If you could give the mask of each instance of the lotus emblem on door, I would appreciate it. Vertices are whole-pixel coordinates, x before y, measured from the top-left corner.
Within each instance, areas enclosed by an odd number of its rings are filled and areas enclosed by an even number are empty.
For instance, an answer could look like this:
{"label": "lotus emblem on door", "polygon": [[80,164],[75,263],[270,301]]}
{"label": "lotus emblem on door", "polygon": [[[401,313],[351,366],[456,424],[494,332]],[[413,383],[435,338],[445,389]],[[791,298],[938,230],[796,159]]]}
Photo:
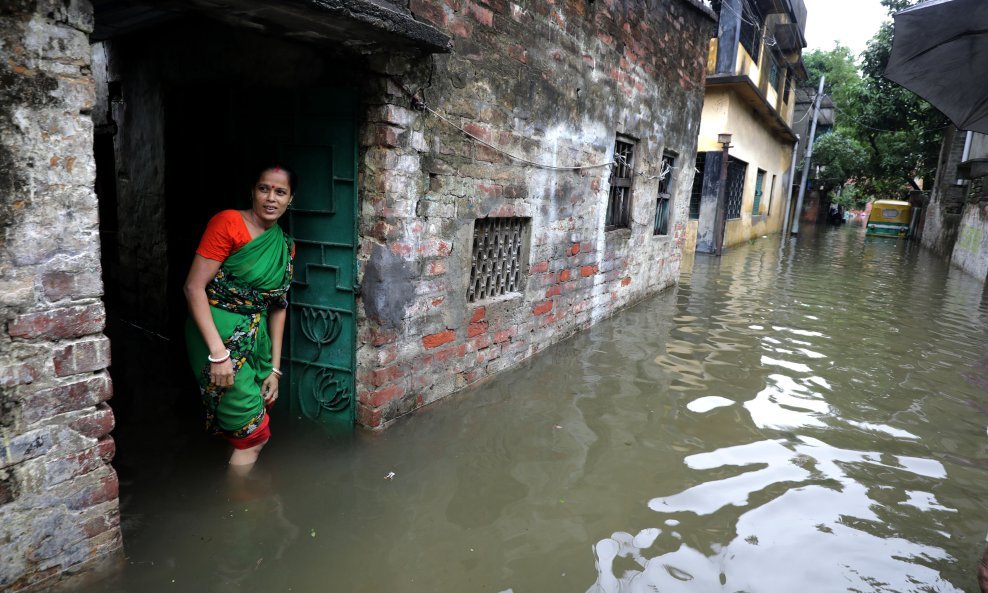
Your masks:
{"label": "lotus emblem on door", "polygon": [[307,308],[302,308],[301,329],[303,335],[318,346],[317,359],[323,346],[331,343],[338,338],[342,330],[340,314],[331,310]]}
{"label": "lotus emblem on door", "polygon": [[318,419],[323,411],[337,413],[346,410],[350,404],[350,388],[348,378],[344,373],[338,374],[331,369],[312,369],[304,375],[299,403],[305,416],[313,420]]}

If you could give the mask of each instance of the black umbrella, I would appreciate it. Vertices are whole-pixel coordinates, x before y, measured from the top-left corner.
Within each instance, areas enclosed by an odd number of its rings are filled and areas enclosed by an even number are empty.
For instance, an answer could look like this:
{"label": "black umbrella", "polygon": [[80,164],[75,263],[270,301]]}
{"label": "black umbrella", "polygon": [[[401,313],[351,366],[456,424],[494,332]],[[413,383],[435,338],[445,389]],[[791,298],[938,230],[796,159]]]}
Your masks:
{"label": "black umbrella", "polygon": [[988,14],[988,0],[930,0],[895,14],[893,45],[885,77],[919,95],[945,114],[960,129],[988,133]]}

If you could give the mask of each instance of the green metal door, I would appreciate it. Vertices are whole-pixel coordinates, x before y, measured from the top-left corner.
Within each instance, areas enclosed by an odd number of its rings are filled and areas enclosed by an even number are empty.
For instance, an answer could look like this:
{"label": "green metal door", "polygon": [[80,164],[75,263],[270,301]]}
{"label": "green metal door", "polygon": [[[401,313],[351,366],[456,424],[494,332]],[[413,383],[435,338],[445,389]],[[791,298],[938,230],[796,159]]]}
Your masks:
{"label": "green metal door", "polygon": [[299,93],[296,103],[293,144],[286,148],[285,160],[295,168],[299,177],[295,198],[289,210],[288,225],[296,246],[294,282],[289,295],[288,337],[283,365],[290,390],[292,414],[316,421],[330,432],[350,431],[355,419],[354,387],[356,320],[355,304],[357,172],[356,129],[358,100],[356,93],[347,89],[317,89]]}

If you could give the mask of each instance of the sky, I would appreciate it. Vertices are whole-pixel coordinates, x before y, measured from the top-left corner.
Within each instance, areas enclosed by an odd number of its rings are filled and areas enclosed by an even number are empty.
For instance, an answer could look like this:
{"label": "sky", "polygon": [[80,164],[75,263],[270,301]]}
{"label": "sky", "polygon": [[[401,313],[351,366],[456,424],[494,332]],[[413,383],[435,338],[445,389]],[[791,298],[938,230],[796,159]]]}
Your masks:
{"label": "sky", "polygon": [[808,46],[804,51],[816,49],[829,50],[834,46],[836,40],[851,48],[856,56],[866,49],[867,42],[877,31],[883,20],[889,18],[885,9],[878,0],[804,0],[808,14],[805,34]]}

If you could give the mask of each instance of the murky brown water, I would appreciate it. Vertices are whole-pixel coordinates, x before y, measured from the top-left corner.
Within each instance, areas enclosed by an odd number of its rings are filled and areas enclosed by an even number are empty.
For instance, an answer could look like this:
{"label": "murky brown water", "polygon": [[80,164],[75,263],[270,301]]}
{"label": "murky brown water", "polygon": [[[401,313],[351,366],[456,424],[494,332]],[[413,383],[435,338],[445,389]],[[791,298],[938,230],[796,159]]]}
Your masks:
{"label": "murky brown water", "polygon": [[463,593],[642,592],[977,591],[973,573],[988,531],[988,307],[982,285],[909,243],[867,239],[854,227],[804,234],[795,248],[768,238],[715,258],[698,257],[678,288],[632,308],[483,386],[426,410],[379,435],[358,434],[348,443],[328,443],[278,430],[251,481],[236,487],[222,477],[222,446],[194,438],[178,446],[177,458],[163,452],[123,489],[128,567],[122,576],[99,590]]}

